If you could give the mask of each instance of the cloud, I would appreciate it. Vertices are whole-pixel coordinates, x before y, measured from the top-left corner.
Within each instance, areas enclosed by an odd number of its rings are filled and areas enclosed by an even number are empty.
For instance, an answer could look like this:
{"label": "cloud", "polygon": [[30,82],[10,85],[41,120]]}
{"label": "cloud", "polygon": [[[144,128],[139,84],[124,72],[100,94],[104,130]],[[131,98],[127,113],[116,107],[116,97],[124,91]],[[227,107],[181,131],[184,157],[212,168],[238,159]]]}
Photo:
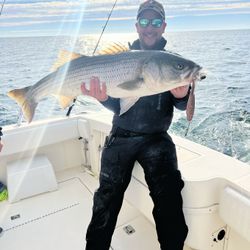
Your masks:
{"label": "cloud", "polygon": [[[1,18],[0,27],[3,28],[11,27],[34,26],[45,24],[77,23],[83,19],[90,22],[97,21],[106,21],[109,13],[114,3],[114,0],[89,0],[85,1],[81,0],[69,1],[56,0],[50,1],[28,0],[7,0]],[[218,1],[212,0],[199,0],[195,1],[185,0],[163,0],[162,2],[165,7],[167,18],[171,18],[183,16],[191,16],[220,15],[224,14],[228,15],[239,14],[250,14],[250,1],[238,0],[222,0]],[[123,0],[119,0],[112,15],[110,20],[116,21],[121,20],[135,20],[136,12],[141,1]]]}
{"label": "cloud", "polygon": [[[35,21],[25,21],[21,23],[19,22],[10,22],[0,23],[0,27],[15,27],[20,26],[18,27],[25,26],[29,26],[39,24],[47,24],[58,23],[58,21],[56,20],[37,20]],[[67,19],[67,23],[74,23],[78,21],[77,19]]]}
{"label": "cloud", "polygon": [[[1,18],[4,20],[4,18],[20,18],[61,17],[72,15],[79,15],[82,13],[86,16],[100,17],[109,13],[114,2],[113,0],[99,0],[77,1],[33,1],[27,2],[23,1],[16,3],[5,4],[4,10]],[[184,0],[180,1],[167,0],[169,1],[162,1],[166,8],[166,12],[170,15],[174,15],[175,13],[186,12],[214,11],[221,10],[225,11],[230,9],[231,10],[245,9],[250,8],[250,2],[224,0],[224,1],[217,2],[213,0],[206,0],[190,1]],[[116,6],[114,14],[117,12],[122,13],[126,17],[128,13],[134,12],[135,15],[139,1],[119,0]]]}

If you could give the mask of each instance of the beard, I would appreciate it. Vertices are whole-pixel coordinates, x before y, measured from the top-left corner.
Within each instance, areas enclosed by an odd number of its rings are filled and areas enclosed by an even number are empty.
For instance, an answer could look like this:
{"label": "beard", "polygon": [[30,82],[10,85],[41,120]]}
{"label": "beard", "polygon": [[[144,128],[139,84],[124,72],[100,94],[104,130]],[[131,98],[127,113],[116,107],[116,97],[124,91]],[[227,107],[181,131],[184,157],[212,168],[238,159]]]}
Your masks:
{"label": "beard", "polygon": [[140,43],[140,45],[141,49],[146,50],[157,50],[159,47],[159,45],[161,41],[162,37],[158,40],[157,39],[154,43],[150,44],[146,43],[143,38],[144,37],[139,37]]}

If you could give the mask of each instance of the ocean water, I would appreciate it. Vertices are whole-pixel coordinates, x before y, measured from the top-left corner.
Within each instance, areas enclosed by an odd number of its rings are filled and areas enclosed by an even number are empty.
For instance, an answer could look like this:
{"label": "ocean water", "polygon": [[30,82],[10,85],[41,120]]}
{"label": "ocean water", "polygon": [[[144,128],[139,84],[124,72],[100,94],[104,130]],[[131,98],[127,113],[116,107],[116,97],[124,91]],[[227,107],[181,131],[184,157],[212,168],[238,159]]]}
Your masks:
{"label": "ocean water", "polygon": [[[236,158],[250,164],[250,69],[250,30],[233,30],[229,31],[206,31],[184,32],[166,33],[165,36],[168,41],[167,49],[171,50],[193,60],[207,70],[207,79],[197,83],[195,92],[196,98],[196,105],[195,114],[186,138]],[[56,60],[58,53],[62,48],[88,55],[92,55],[93,50],[96,45],[98,37],[89,35],[76,38],[59,36],[49,37],[0,38],[1,55],[0,60],[0,126],[17,123],[20,113],[19,106],[5,94],[12,89],[32,85],[49,73],[53,64]],[[34,120],[57,116],[64,116],[67,111],[60,108],[54,97],[48,97],[39,103]],[[89,98],[79,98],[72,113],[91,111],[108,112],[96,101]],[[188,123],[184,112],[176,110],[170,132],[184,138]],[[136,34],[114,34],[103,36],[100,48],[113,41],[127,44],[128,41],[132,42],[137,36]]]}

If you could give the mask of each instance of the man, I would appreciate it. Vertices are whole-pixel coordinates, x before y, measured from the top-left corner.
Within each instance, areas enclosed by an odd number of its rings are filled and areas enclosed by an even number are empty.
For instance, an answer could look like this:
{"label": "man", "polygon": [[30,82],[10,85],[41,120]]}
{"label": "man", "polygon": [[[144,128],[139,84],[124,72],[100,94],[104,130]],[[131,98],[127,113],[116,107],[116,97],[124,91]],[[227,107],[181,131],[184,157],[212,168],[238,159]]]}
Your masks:
{"label": "man", "polygon": [[[93,77],[90,83],[90,90],[85,89],[85,84],[81,85],[83,94],[92,96],[99,100],[104,106],[110,109],[114,112],[113,125],[111,132],[105,143],[101,161],[100,185],[94,196],[93,215],[87,231],[86,240],[86,250],[108,250],[110,246],[111,240],[115,227],[118,214],[122,204],[124,193],[130,181],[132,171],[135,161],[138,161],[144,170],[146,182],[147,182],[154,205],[153,212],[159,242],[162,250],[182,250],[188,230],[183,216],[181,191],[184,185],[178,170],[175,146],[171,138],[166,132],[172,121],[174,105],[177,109],[185,110],[189,94],[188,92],[189,86],[182,87],[159,94],[140,98],[131,109],[119,117],[120,103],[118,98],[112,98],[107,96],[105,83],[100,84],[98,77]],[[151,0],[145,2],[140,5],[137,16],[136,29],[139,35],[139,39],[134,42],[130,47],[136,50],[164,50],[166,41],[162,36],[166,27],[164,7],[156,1]]]}

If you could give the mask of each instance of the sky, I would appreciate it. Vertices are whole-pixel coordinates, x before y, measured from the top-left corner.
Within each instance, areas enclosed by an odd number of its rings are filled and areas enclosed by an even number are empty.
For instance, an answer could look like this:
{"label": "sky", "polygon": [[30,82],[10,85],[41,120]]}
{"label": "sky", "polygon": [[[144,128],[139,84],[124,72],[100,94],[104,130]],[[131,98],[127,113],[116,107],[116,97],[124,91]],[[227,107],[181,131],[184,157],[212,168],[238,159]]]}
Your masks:
{"label": "sky", "polygon": [[[19,36],[70,35],[100,34],[110,13],[115,0],[69,0],[65,1],[59,0],[46,0],[42,1],[34,0],[5,0],[0,18],[0,37]],[[167,30],[172,31],[207,30],[242,29],[250,29],[250,0],[217,0],[162,0],[166,12]],[[137,0],[118,0],[105,31],[107,33],[131,33],[135,31],[136,14],[139,4],[144,1]],[[0,0],[0,10],[2,4],[4,0]]]}

